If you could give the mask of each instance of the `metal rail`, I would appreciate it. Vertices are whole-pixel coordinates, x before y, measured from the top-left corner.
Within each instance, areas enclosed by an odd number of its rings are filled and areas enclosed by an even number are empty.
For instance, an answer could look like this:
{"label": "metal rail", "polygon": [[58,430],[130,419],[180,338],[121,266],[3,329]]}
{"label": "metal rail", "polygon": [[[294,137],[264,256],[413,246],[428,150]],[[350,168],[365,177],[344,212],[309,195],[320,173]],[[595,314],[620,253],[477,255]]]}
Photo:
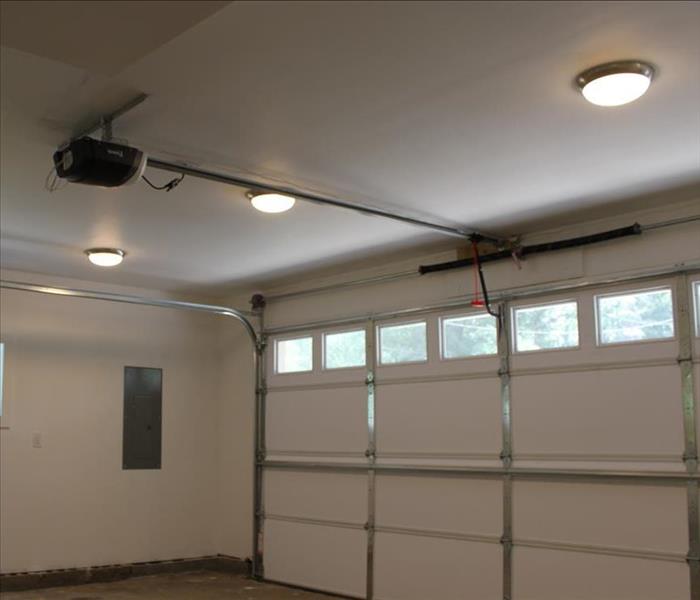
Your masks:
{"label": "metal rail", "polygon": [[[686,274],[678,276],[675,298],[679,336],[679,349],[678,364],[680,368],[681,390],[681,402],[683,415],[684,447],[683,459],[688,473],[697,475],[698,471],[698,455],[696,421],[696,409],[694,394],[694,379],[691,307],[690,303],[691,289]],[[686,559],[689,567],[691,598],[700,598],[700,494],[698,480],[687,482],[688,537],[689,547]]]}
{"label": "metal rail", "polygon": [[[367,365],[366,381],[367,391],[367,423],[368,445],[365,453],[369,466],[376,464],[376,431],[375,422],[376,418],[375,397],[376,390],[375,377],[377,363],[376,344],[376,323],[370,319],[365,325],[365,350]],[[367,531],[366,600],[374,600],[374,561],[376,514],[376,477],[374,469],[367,469],[367,480],[367,521],[365,527]]]}
{"label": "metal rail", "polygon": [[143,93],[136,96],[110,114],[101,118],[85,128],[80,130],[60,147],[67,146],[73,140],[88,136],[101,129],[107,130],[107,137],[111,137],[111,125],[114,120],[128,112],[142,103],[148,98],[148,95]]}
{"label": "metal rail", "polygon": [[288,186],[275,185],[238,176],[203,169],[195,166],[149,157],[146,162],[149,167],[170,172],[177,173],[246,189],[277,193],[292,196],[297,199],[315,203],[354,211],[362,214],[381,217],[426,229],[456,238],[465,240],[476,234],[480,235],[484,240],[502,244],[504,239],[494,235],[481,233],[475,229],[450,226],[410,216],[396,210],[389,210],[368,205],[323,196],[304,191]]}
{"label": "metal rail", "polygon": [[503,529],[500,541],[502,548],[502,572],[503,600],[512,600],[513,542],[513,479],[510,473],[513,459],[512,436],[511,391],[511,376],[509,330],[509,304],[506,300],[498,307],[498,329],[497,348],[499,360],[499,369],[498,373],[500,382],[501,412],[502,446],[500,457],[503,469],[509,474],[504,475],[502,483],[502,495]]}
{"label": "metal rail", "polygon": [[48,286],[30,283],[5,280],[1,280],[0,288],[11,289],[45,294],[87,299],[92,299],[165,308],[181,309],[199,312],[203,312],[232,317],[242,323],[252,341],[257,343],[257,335],[253,326],[246,316],[251,313],[228,307],[165,299],[156,299],[131,295],[80,289],[76,289],[59,286]]}
{"label": "metal rail", "polygon": [[266,457],[266,413],[267,391],[265,351],[267,340],[264,334],[264,305],[258,308],[260,332],[255,347],[255,393],[256,403],[254,433],[254,448],[255,464],[254,468],[253,517],[253,541],[252,576],[261,581],[264,577],[263,549],[264,526],[263,469],[259,465],[260,461],[264,461]]}

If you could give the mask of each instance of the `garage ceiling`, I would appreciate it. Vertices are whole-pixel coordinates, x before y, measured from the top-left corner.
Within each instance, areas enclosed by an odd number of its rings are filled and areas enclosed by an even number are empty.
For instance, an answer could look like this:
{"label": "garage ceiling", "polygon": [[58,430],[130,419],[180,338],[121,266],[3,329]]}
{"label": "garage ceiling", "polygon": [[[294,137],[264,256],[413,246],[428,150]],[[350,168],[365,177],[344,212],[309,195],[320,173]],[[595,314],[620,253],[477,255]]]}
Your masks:
{"label": "garage ceiling", "polygon": [[[263,215],[250,208],[241,190],[189,178],[172,193],[155,192],[141,183],[115,191],[70,185],[50,195],[43,187],[55,146],[88,123],[143,91],[150,98],[116,123],[115,134],[159,157],[180,159],[214,169],[425,216],[444,222],[506,233],[529,231],[537,222],[566,223],[573,211],[605,208],[622,199],[698,183],[700,168],[700,4],[693,2],[119,2],[2,2],[2,267],[159,288],[218,291],[393,250],[455,241],[405,225],[305,203],[282,215]],[[626,107],[604,109],[587,104],[573,88],[571,79],[585,67],[619,58],[641,58],[658,65],[659,75],[646,97]],[[120,246],[128,251],[128,259],[115,271],[99,271],[87,264],[81,250],[95,245]],[[165,182],[171,175],[151,170],[152,179]]]}

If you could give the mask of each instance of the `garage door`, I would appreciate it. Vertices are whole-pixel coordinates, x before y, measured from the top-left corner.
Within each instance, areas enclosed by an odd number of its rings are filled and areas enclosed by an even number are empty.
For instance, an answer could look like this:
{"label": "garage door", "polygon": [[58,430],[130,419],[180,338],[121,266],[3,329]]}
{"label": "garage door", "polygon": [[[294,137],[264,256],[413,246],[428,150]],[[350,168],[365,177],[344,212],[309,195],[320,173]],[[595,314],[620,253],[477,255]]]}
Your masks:
{"label": "garage door", "polygon": [[541,297],[522,297],[501,303],[503,323],[472,307],[410,313],[313,329],[290,328],[270,336],[268,347],[262,548],[265,579],[349,596],[384,600],[475,599],[688,600],[698,580],[697,474],[695,444],[697,391],[692,378],[698,375],[698,324],[694,322],[700,283],[682,276],[597,289],[587,288]]}

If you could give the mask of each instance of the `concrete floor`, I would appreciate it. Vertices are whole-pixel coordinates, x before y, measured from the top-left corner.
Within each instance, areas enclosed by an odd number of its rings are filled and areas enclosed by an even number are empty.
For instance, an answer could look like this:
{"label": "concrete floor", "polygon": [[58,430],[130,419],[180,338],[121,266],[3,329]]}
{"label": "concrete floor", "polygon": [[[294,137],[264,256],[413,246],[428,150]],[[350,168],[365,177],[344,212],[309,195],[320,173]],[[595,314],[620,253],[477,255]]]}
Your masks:
{"label": "concrete floor", "polygon": [[0,599],[5,600],[136,600],[147,599],[152,600],[289,600],[328,600],[334,596],[308,592],[271,584],[262,584],[251,580],[241,575],[203,571],[186,573],[169,574],[132,578],[115,582],[90,584],[67,587],[59,587],[33,591],[0,593]]}

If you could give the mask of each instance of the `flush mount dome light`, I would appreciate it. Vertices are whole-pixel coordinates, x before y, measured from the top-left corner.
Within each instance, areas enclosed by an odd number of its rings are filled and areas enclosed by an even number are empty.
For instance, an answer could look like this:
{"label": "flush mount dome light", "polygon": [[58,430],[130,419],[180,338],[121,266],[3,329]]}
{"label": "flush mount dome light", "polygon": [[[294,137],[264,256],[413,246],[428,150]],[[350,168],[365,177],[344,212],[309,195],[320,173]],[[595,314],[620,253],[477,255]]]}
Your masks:
{"label": "flush mount dome light", "polygon": [[599,106],[617,106],[626,104],[639,98],[647,91],[654,75],[654,69],[650,64],[639,61],[617,61],[599,65],[586,70],[576,77],[576,84],[587,101]]}
{"label": "flush mount dome light", "polygon": [[295,198],[284,194],[259,191],[251,191],[246,195],[250,200],[253,207],[262,212],[269,213],[281,213],[289,210],[295,205]]}
{"label": "flush mount dome light", "polygon": [[102,267],[111,267],[119,265],[123,260],[126,253],[122,250],[117,248],[93,248],[85,251],[85,253],[92,264]]}

